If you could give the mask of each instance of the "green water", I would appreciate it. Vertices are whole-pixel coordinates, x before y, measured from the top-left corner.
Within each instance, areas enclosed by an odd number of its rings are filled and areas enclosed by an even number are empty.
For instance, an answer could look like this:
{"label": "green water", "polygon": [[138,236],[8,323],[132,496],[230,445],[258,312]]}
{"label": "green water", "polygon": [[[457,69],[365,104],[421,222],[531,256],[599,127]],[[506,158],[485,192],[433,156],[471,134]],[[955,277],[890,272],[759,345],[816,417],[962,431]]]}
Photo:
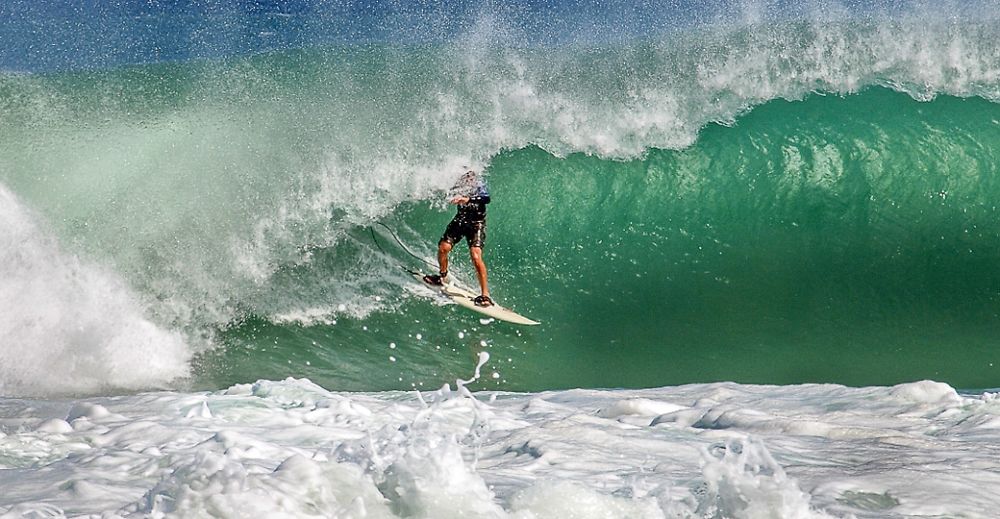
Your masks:
{"label": "green water", "polygon": [[[994,387],[1000,383],[1000,357],[997,353],[1000,238],[998,232],[1000,107],[984,100],[943,97],[924,103],[880,88],[849,96],[812,96],[803,101],[773,101],[744,115],[732,127],[708,126],[692,147],[679,151],[653,150],[636,160],[616,161],[578,154],[560,158],[534,147],[504,152],[491,161],[488,171],[494,201],[490,208],[487,254],[493,293],[500,302],[544,323],[532,328],[480,323],[477,315],[412,294],[406,274],[386,270],[383,286],[389,308],[358,319],[339,317],[337,324],[281,325],[258,320],[234,326],[223,334],[227,349],[204,359],[203,375],[211,384],[295,375],[343,389],[433,387],[466,374],[478,350],[492,355],[484,385],[520,390],[580,387],[645,387],[722,380],[753,383],[833,382],[854,385],[887,384],[930,377],[962,388]],[[357,227],[349,243],[316,253],[324,259],[287,276],[285,290],[319,275],[333,275],[372,255],[418,267],[383,231],[376,236],[389,258],[373,246],[369,229]],[[383,221],[426,258],[451,215],[438,204],[406,203]],[[453,254],[460,274],[472,280],[463,247]]]}
{"label": "green water", "polygon": [[[641,44],[595,48],[569,46],[550,53],[534,48],[353,46],[282,52],[226,60],[155,64],[92,72],[0,76],[0,178],[67,249],[121,278],[153,323],[183,335],[197,355],[193,385],[213,388],[262,378],[307,377],[332,389],[375,390],[433,387],[468,376],[481,350],[491,354],[481,386],[520,390],[578,387],[642,387],[725,380],[749,383],[837,382],[856,386],[930,378],[964,388],[997,387],[998,304],[1000,107],[977,76],[952,88],[957,92],[981,91],[984,97],[939,96],[926,102],[879,86],[840,96],[806,92],[818,58],[802,52],[778,68],[766,52],[755,77],[716,76],[708,91],[679,46]],[[454,211],[440,199],[464,165],[484,166],[492,191],[486,254],[494,297],[543,325],[530,328],[481,323],[479,315],[437,302],[398,267],[429,268],[405,253],[382,223],[426,259]],[[703,74],[733,65],[728,45],[699,44]],[[473,281],[463,245],[452,258],[458,277]],[[853,92],[849,81],[833,73],[826,90]],[[788,66],[796,71],[785,84],[776,84]],[[739,33],[708,42],[742,41]],[[897,86],[920,97],[928,89]]]}

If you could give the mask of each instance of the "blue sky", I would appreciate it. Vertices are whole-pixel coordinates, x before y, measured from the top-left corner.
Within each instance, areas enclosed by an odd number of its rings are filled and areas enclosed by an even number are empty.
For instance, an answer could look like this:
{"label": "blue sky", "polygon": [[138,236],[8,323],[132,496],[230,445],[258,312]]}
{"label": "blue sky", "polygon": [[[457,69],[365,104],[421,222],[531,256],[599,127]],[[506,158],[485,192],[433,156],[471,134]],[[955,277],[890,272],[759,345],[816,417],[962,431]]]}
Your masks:
{"label": "blue sky", "polygon": [[[271,50],[337,43],[381,42],[405,44],[450,41],[491,25],[505,44],[525,45],[573,42],[615,42],[688,25],[747,19],[763,14],[765,18],[793,16],[826,10],[863,12],[873,8],[892,11],[921,3],[898,0],[829,0],[807,1],[777,0],[398,0],[46,0],[2,0],[0,10],[0,69],[27,71],[114,67],[122,64],[246,54]],[[942,1],[935,3],[942,12],[953,13],[957,7],[992,4],[995,0]]]}

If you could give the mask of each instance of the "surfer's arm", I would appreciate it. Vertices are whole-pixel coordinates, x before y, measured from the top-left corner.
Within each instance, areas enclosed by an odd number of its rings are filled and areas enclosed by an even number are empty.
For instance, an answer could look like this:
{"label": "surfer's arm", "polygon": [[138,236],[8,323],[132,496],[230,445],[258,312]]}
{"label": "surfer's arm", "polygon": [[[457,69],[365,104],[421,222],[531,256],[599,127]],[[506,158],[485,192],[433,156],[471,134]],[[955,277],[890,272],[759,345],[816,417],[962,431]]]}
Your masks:
{"label": "surfer's arm", "polygon": [[490,203],[490,193],[484,189],[482,189],[474,196],[457,196],[448,201],[454,204],[462,205],[471,204],[481,204],[485,205]]}
{"label": "surfer's arm", "polygon": [[469,196],[466,203],[479,204],[490,204],[490,194],[484,183],[480,183],[476,192],[473,196]]}
{"label": "surfer's arm", "polygon": [[479,195],[472,197],[464,197],[464,196],[452,198],[449,203],[460,205],[475,204],[490,204],[490,197],[487,193],[486,195]]}
{"label": "surfer's arm", "polygon": [[[470,196],[460,196],[454,197],[449,200],[451,203],[459,205],[474,204],[489,204],[491,199],[488,189],[484,183],[479,183],[475,191],[475,194]],[[461,186],[456,185],[453,189],[457,189]]]}
{"label": "surfer's arm", "polygon": [[486,204],[490,204],[490,194],[482,192],[475,196],[469,197],[467,203]]}

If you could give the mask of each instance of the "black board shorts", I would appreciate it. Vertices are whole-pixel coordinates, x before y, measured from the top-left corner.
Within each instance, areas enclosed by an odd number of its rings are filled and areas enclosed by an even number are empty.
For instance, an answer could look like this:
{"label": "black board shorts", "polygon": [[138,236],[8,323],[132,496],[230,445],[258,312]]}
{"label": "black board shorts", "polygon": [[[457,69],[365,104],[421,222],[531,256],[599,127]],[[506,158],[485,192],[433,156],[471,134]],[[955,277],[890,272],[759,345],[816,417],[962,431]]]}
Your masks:
{"label": "black board shorts", "polygon": [[453,245],[465,238],[470,248],[475,247],[483,248],[486,238],[486,224],[485,220],[475,221],[466,221],[458,218],[454,218],[447,227],[440,241]]}

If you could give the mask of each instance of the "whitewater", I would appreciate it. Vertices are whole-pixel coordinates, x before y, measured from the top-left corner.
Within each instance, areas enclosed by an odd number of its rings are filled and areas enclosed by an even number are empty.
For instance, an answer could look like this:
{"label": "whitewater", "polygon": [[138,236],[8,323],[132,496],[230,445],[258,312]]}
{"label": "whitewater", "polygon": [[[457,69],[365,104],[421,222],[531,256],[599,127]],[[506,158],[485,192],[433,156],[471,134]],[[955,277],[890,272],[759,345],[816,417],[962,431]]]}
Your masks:
{"label": "whitewater", "polygon": [[992,517],[997,495],[997,444],[1000,409],[996,394],[962,395],[941,383],[921,382],[886,388],[856,389],[833,385],[755,386],[724,383],[641,390],[579,390],[537,393],[469,392],[461,382],[429,392],[335,393],[302,379],[246,384],[206,393],[157,393],[67,401],[3,399],[4,435],[0,437],[4,517],[490,517],[543,518],[656,517],[797,518]]}
{"label": "whitewater", "polygon": [[[11,0],[0,9],[0,221],[0,517],[393,517],[836,518],[995,517],[1000,498],[999,434],[1000,232],[1000,6],[994,1],[926,2],[472,2],[322,1],[49,3]],[[520,329],[442,303],[401,268],[432,269],[436,241],[451,215],[443,195],[466,167],[484,170],[492,195],[486,253],[492,293],[500,303],[543,323]],[[452,257],[456,278],[474,279],[461,245]]]}

